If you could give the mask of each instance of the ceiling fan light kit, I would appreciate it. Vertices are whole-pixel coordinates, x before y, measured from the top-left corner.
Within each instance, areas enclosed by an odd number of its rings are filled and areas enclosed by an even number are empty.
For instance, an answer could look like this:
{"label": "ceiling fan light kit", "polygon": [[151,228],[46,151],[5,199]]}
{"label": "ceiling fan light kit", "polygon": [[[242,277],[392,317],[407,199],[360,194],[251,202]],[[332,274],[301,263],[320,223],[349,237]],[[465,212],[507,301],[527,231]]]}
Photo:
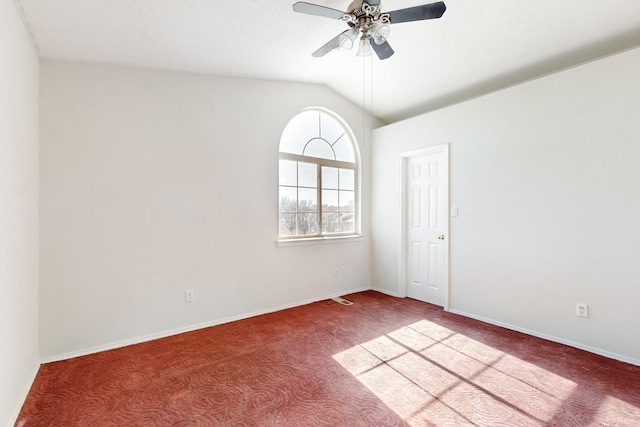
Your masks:
{"label": "ceiling fan light kit", "polygon": [[357,50],[356,56],[360,57],[364,57],[371,56],[371,47],[370,40],[368,39],[361,39],[359,43],[358,52]]}
{"label": "ceiling fan light kit", "polygon": [[440,18],[447,9],[443,1],[382,13],[380,9],[380,0],[355,0],[348,6],[347,13],[335,9],[305,2],[297,2],[292,6],[295,12],[341,20],[347,23],[350,28],[332,39],[313,53],[313,57],[321,57],[335,49],[351,49],[356,39],[360,37],[357,56],[366,56],[371,55],[371,50],[375,51],[378,57],[382,60],[387,59],[395,53],[387,41],[390,31],[389,25],[398,23]]}
{"label": "ceiling fan light kit", "polygon": [[339,48],[348,50],[352,49],[355,42],[359,35],[359,31],[355,28],[351,28],[351,29],[339,35],[340,39],[340,46]]}

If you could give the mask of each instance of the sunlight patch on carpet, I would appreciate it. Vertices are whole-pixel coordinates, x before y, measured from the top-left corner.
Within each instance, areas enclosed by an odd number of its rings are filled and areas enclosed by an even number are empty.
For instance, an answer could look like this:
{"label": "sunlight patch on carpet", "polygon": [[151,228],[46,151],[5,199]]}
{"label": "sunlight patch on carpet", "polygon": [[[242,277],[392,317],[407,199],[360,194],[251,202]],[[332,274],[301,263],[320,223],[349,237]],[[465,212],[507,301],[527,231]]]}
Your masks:
{"label": "sunlight patch on carpet", "polygon": [[[600,420],[602,426],[634,426],[636,425],[634,420],[640,419],[640,408],[624,401],[611,396],[606,396],[602,402],[600,402],[596,419]],[[623,420],[628,420],[628,424],[623,424]]]}
{"label": "sunlight patch on carpet", "polygon": [[[511,425],[526,426],[543,426],[553,419],[575,392],[577,383],[437,324],[424,319],[335,354],[333,358],[391,409],[411,425],[456,421],[454,425],[482,425],[509,420]],[[607,410],[628,411],[639,410],[614,399],[601,402],[608,405]]]}

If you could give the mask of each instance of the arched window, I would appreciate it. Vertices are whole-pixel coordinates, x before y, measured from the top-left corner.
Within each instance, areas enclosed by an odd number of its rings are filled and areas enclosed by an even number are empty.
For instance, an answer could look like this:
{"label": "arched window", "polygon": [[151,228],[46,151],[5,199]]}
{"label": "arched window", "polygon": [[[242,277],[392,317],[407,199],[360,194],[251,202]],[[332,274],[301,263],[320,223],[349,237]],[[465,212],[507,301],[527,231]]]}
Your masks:
{"label": "arched window", "polygon": [[286,239],[356,235],[359,231],[359,189],[358,167],[359,151],[352,132],[340,117],[324,109],[316,108],[309,108],[296,115],[286,126],[280,139],[279,158],[279,239]]}

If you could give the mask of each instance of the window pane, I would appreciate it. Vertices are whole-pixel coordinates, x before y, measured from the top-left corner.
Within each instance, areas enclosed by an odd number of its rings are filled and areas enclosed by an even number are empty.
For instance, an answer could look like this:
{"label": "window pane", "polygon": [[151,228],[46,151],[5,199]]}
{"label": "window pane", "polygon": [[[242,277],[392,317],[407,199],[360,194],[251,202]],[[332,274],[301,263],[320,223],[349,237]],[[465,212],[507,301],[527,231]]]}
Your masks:
{"label": "window pane", "polygon": [[322,190],[323,215],[326,212],[337,212],[339,205],[338,201],[339,193],[337,190]]}
{"label": "window pane", "polygon": [[313,189],[299,188],[298,191],[298,210],[302,212],[303,211],[309,212],[311,211],[318,212],[317,199],[317,190]]}
{"label": "window pane", "polygon": [[353,213],[342,213],[340,217],[340,232],[351,232],[351,233],[355,232],[355,214]]}
{"label": "window pane", "polygon": [[340,190],[355,190],[355,171],[351,169],[339,169],[339,174]]}
{"label": "window pane", "polygon": [[297,187],[284,187],[282,186],[279,188],[280,192],[279,198],[280,202],[280,214],[279,216],[280,220],[279,235],[282,236],[296,235],[297,221]]}
{"label": "window pane", "polygon": [[298,233],[302,235],[317,234],[318,232],[318,217],[317,213],[298,213]]}
{"label": "window pane", "polygon": [[354,197],[354,191],[339,191],[339,206],[342,211],[346,210],[350,211],[354,211],[355,202]]}
{"label": "window pane", "polygon": [[345,129],[341,122],[331,115],[321,111],[320,132],[319,136],[328,141],[332,145],[341,138],[342,135],[345,134]]}
{"label": "window pane", "polygon": [[299,162],[298,165],[298,185],[301,187],[306,187],[317,188],[317,170],[318,166],[316,164]]}
{"label": "window pane", "polygon": [[341,138],[332,146],[336,156],[336,160],[344,161],[354,163],[356,163],[356,159],[355,152],[353,146],[354,144],[348,134],[346,134]]}
{"label": "window pane", "polygon": [[315,137],[319,137],[319,112],[311,110],[303,112],[294,117],[286,126],[282,134],[280,141],[280,147],[279,151],[282,152],[297,154],[303,154],[303,150],[308,141]]}
{"label": "window pane", "polygon": [[297,187],[286,187],[280,186],[279,188],[280,212],[297,212]]}
{"label": "window pane", "polygon": [[322,189],[338,189],[338,182],[339,184],[338,178],[339,174],[338,173],[339,169],[337,168],[322,166]]}
{"label": "window pane", "polygon": [[335,233],[340,232],[340,228],[339,219],[340,213],[323,213],[323,229],[324,233]]}
{"label": "window pane", "polygon": [[305,148],[303,154],[306,156],[335,160],[335,156],[334,152],[332,148],[327,141],[319,138],[315,138],[310,141]]}
{"label": "window pane", "polygon": [[279,160],[279,185],[287,185],[296,186],[297,184],[296,162],[289,160]]}
{"label": "window pane", "polygon": [[296,222],[297,213],[284,212],[286,213],[280,213],[280,223],[279,236],[287,236],[296,235],[297,221]]}

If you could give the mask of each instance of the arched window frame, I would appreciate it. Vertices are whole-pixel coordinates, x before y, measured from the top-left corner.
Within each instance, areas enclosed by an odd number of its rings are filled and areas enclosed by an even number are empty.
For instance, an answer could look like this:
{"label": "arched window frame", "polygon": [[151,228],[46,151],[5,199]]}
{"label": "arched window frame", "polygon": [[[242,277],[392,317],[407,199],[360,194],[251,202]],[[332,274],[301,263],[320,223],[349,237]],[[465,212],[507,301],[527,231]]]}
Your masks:
{"label": "arched window frame", "polygon": [[[360,237],[361,224],[360,220],[361,190],[359,145],[350,127],[339,115],[327,109],[319,107],[311,107],[303,110],[290,120],[282,133],[279,148],[279,159],[278,234],[280,243],[331,241],[342,240],[349,238]],[[302,150],[284,149],[286,132],[292,126],[304,126],[303,115],[309,117],[311,113],[318,113],[318,130],[314,133],[310,128],[308,137],[300,138],[299,145],[304,146]],[[311,188],[300,184],[300,164],[307,169],[313,164],[316,168],[315,172],[316,186],[314,187],[316,200],[315,205],[316,209],[307,210],[308,206],[301,206],[299,193],[306,190],[308,195]],[[338,212],[335,206],[329,206],[326,201],[333,199],[331,193],[349,194],[350,182],[350,170],[353,174],[353,212],[349,211],[338,202]],[[284,227],[285,223],[291,226],[291,219],[294,214],[297,222],[302,214],[307,216],[317,214],[316,229],[302,233],[296,224],[295,231]],[[334,155],[333,159],[325,154],[310,155],[305,151],[310,144],[316,144],[321,140],[330,145]],[[337,138],[335,132],[332,138],[326,139],[322,133],[323,120],[333,120],[334,130],[337,122],[343,132]],[[283,190],[290,191],[295,188],[296,193],[295,212],[283,206]],[[297,181],[293,184],[283,183],[283,170],[291,167],[294,162]],[[327,187],[326,183],[336,181],[323,176],[339,176],[339,182],[344,175],[348,186],[341,188]],[[353,218],[353,226],[344,230],[339,218],[347,218],[351,213]],[[344,156],[344,141],[348,141],[353,154]],[[335,150],[335,143],[342,143],[342,150]],[[332,230],[332,224],[341,224],[338,230]],[[343,155],[338,155],[335,151],[342,151]],[[283,160],[287,167],[283,169]],[[288,214],[286,219],[284,213]]]}

